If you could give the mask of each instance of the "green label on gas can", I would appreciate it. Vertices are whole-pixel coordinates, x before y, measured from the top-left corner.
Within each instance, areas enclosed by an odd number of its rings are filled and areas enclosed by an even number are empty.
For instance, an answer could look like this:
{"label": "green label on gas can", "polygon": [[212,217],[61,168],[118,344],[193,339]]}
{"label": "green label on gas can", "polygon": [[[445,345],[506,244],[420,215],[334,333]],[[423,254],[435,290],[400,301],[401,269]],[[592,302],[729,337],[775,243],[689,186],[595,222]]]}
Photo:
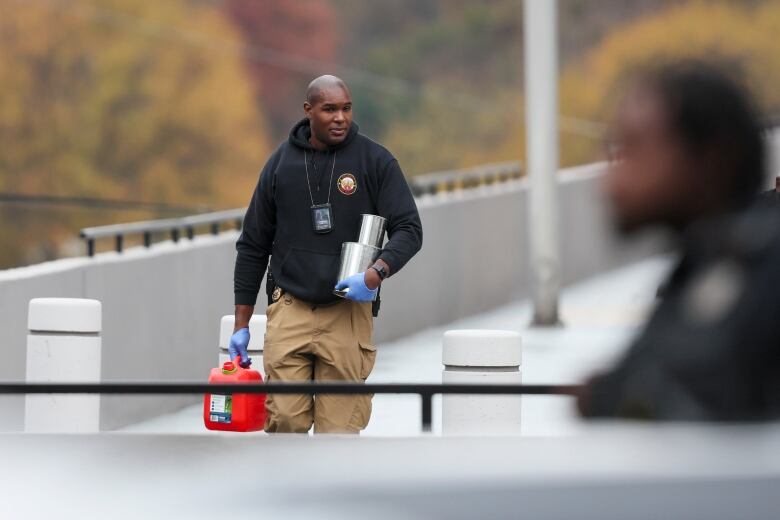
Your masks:
{"label": "green label on gas can", "polygon": [[210,419],[212,422],[223,423],[231,423],[232,419],[232,395],[225,395],[211,394],[210,403]]}

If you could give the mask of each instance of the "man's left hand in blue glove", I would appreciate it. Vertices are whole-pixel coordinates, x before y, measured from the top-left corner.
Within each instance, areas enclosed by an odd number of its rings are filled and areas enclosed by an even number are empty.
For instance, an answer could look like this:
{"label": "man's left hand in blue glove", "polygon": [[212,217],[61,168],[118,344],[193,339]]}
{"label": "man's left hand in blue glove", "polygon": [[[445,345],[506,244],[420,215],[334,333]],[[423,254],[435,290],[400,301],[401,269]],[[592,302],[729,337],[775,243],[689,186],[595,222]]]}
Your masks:
{"label": "man's left hand in blue glove", "polygon": [[234,332],[229,342],[228,350],[231,360],[235,360],[237,357],[241,357],[239,363],[242,368],[248,368],[251,364],[251,359],[248,353],[248,346],[250,338],[250,332],[248,327],[243,327]]}
{"label": "man's left hand in blue glove", "polygon": [[346,291],[345,298],[359,302],[369,302],[375,299],[381,280],[378,275],[372,268],[368,270],[351,276],[339,282],[335,287],[336,290]]}

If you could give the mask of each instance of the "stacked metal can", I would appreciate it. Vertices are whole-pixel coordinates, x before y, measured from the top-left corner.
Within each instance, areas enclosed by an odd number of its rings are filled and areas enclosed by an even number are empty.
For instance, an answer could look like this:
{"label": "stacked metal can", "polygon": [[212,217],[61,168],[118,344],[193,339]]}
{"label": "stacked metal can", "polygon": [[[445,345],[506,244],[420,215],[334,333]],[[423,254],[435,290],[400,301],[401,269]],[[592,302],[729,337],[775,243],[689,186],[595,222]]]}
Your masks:
{"label": "stacked metal can", "polygon": [[[343,280],[355,274],[365,271],[376,259],[383,244],[386,223],[386,219],[377,215],[363,214],[358,242],[345,242],[342,246],[340,266],[337,280]],[[333,293],[341,297],[346,297],[347,291],[337,290]]]}

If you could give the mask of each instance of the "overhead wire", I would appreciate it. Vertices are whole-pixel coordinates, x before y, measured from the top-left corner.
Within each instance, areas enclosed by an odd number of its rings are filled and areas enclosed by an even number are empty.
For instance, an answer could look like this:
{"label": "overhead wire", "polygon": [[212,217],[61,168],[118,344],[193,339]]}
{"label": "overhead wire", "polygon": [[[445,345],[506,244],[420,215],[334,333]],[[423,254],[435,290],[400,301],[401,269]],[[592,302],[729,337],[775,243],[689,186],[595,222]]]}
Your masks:
{"label": "overhead wire", "polygon": [[0,204],[39,205],[72,206],[83,208],[93,208],[123,210],[136,210],[140,209],[161,212],[184,213],[199,213],[209,211],[208,207],[203,205],[191,206],[157,202],[117,199],[113,199],[79,196],[64,196],[45,194],[31,194],[12,192],[0,192]]}

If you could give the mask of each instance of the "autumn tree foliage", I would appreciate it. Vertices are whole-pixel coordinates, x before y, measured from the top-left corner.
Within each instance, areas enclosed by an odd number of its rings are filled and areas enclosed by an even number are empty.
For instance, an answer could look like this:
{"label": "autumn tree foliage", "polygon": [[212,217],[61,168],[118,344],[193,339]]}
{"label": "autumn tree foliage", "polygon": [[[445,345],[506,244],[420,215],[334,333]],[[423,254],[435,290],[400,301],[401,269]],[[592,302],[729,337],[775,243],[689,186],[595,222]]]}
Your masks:
{"label": "autumn tree foliage", "polygon": [[[240,38],[221,12],[195,0],[133,0],[107,0],[96,3],[2,0],[0,25],[0,191],[36,194],[71,195],[205,205],[214,208],[245,205],[269,149],[263,119],[246,78],[241,55],[223,44]],[[96,225],[129,217],[121,214],[86,219],[83,213],[73,211],[58,215],[39,209],[16,219],[13,212],[24,208],[4,208],[3,218],[18,224],[0,229],[0,266],[42,258],[28,255],[30,244],[77,235],[77,226]]]}
{"label": "autumn tree foliage", "polygon": [[337,17],[330,0],[288,0],[268,1],[246,0],[227,0],[224,5],[227,15],[240,30],[246,45],[244,54],[245,64],[249,71],[257,102],[263,107],[276,137],[284,136],[301,112],[305,87],[310,80],[320,74],[337,72],[329,65],[337,61],[337,53],[340,41],[337,32]]}

